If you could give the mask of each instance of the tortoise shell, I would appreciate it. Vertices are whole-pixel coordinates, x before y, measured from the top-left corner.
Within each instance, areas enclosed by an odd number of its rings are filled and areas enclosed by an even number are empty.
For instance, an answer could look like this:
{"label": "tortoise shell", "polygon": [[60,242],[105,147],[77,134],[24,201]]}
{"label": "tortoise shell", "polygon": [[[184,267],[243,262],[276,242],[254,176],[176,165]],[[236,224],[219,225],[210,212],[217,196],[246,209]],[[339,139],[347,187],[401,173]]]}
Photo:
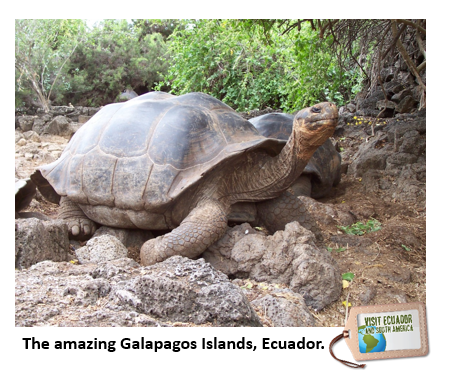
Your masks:
{"label": "tortoise shell", "polygon": [[283,147],[282,141],[267,138],[259,133],[250,123],[225,104],[210,96],[202,93],[191,93],[180,96],[175,96],[162,92],[151,92],[132,99],[126,102],[107,105],[76,132],[58,160],[39,169],[58,195],[67,196],[78,204],[101,205],[123,209],[144,210],[153,210],[174,200],[191,186],[198,183],[220,163],[252,148],[264,148],[275,154]]}
{"label": "tortoise shell", "polygon": [[[341,157],[331,142],[328,138],[315,152],[305,168],[303,174],[311,177],[311,197],[316,198],[322,197],[328,193],[332,187],[340,182],[341,172]],[[282,113],[270,113],[248,120],[265,137],[278,139],[286,142],[291,134],[293,126],[294,115]]]}

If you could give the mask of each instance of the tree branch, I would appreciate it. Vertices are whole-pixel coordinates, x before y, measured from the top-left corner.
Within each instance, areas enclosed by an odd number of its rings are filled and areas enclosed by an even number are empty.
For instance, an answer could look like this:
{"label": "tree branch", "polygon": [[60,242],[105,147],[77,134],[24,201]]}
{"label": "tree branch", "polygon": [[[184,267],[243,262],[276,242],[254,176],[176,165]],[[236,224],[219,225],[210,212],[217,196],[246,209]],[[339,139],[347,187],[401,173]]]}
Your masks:
{"label": "tree branch", "polygon": [[[388,48],[383,55],[381,59],[381,61],[385,61],[384,60],[387,55],[395,46],[398,40],[403,32],[406,28],[406,25],[404,24],[399,31]],[[389,24],[383,36],[385,36],[391,27],[391,24]]]}
{"label": "tree branch", "polygon": [[72,55],[79,44],[80,44],[81,40],[81,38],[75,45],[70,53],[64,61],[57,72],[53,82],[49,90],[47,97],[48,101],[55,83],[63,67],[68,60]]}
{"label": "tree branch", "polygon": [[[414,76],[415,76],[423,90],[426,91],[426,87],[423,82],[416,67],[412,61],[411,60],[405,48],[399,38],[397,41],[397,47],[403,59]],[[396,36],[398,31],[395,20],[391,20],[391,24],[392,32],[393,36]]]}
{"label": "tree branch", "polygon": [[420,35],[418,31],[416,33],[416,40],[418,44],[419,48],[425,59],[426,59],[426,50],[424,49],[422,40]]}
{"label": "tree branch", "polygon": [[426,35],[426,29],[425,29],[417,24],[408,20],[404,19],[396,19],[396,22],[402,23],[407,25],[411,26],[421,32],[425,35]]}

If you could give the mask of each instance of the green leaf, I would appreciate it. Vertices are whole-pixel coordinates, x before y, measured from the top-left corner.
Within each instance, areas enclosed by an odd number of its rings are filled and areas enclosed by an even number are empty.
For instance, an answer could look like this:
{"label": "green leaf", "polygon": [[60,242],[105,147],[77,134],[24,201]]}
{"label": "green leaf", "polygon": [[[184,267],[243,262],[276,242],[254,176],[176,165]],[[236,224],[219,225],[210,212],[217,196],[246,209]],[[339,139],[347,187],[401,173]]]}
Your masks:
{"label": "green leaf", "polygon": [[342,278],[343,280],[352,281],[355,276],[355,274],[351,272],[347,272],[347,273],[342,274]]}

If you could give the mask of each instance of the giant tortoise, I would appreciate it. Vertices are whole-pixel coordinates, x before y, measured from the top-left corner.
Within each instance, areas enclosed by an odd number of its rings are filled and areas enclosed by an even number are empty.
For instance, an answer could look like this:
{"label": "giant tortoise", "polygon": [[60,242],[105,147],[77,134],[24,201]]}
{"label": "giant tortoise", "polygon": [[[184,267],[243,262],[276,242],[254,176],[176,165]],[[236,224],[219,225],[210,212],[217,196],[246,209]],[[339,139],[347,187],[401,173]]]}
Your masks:
{"label": "giant tortoise", "polygon": [[[320,198],[325,196],[331,191],[332,187],[337,185],[340,181],[341,175],[341,157],[331,142],[328,138],[314,153],[305,168],[302,174],[294,184],[289,188],[298,196],[302,195],[314,198]],[[291,134],[295,115],[283,113],[269,113],[249,120],[260,133],[266,137],[287,141]]]}
{"label": "giant tortoise", "polygon": [[163,236],[149,240],[142,246],[140,254],[142,265],[155,264],[175,254],[195,258],[225,233],[228,215],[233,203],[269,200],[280,196],[300,175],[314,152],[334,131],[338,118],[338,111],[335,105],[325,102],[302,110],[295,116],[292,134],[287,142],[262,136],[250,123],[225,104],[204,93],[192,93],[176,96],[161,92],[151,92],[125,102],[107,105],[76,132],[58,160],[37,170],[31,177],[45,198],[60,203],[59,217],[67,221],[71,237],[91,236],[96,228],[96,223],[112,227],[163,230],[173,230]]}

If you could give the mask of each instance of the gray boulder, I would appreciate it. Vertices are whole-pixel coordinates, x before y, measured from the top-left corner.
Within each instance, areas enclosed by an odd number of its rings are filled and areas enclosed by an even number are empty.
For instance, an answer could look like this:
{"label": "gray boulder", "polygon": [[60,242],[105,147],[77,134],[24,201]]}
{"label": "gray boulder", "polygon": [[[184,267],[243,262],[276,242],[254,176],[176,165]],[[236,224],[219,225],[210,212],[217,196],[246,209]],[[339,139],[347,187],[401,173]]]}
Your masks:
{"label": "gray boulder", "polygon": [[250,230],[250,225],[244,224],[230,229],[226,235],[204,252],[203,257],[217,269],[229,275],[242,278],[249,277],[259,282],[276,283],[286,284],[290,289],[302,295],[307,305],[319,310],[339,298],[341,291],[342,283],[338,265],[328,251],[317,248],[315,244],[315,237],[313,233],[300,226],[298,222],[287,223],[284,231],[279,231],[270,237]]}
{"label": "gray boulder", "polygon": [[32,130],[32,129],[34,122],[35,117],[33,116],[21,116],[17,119],[20,131],[24,132]]}
{"label": "gray boulder", "polygon": [[278,289],[260,298],[253,300],[251,303],[260,313],[271,321],[274,327],[313,327],[315,324],[314,318],[307,308],[307,307],[302,296],[288,289]]}
{"label": "gray boulder", "polygon": [[28,218],[26,219],[19,219],[15,220],[15,265],[16,269],[24,269],[44,260],[61,261],[70,261],[69,250],[68,227],[62,220],[42,221],[36,218]]}
{"label": "gray boulder", "polygon": [[44,133],[43,132],[44,127],[52,118],[52,114],[44,114],[34,118],[32,130],[37,133],[40,134]]}
{"label": "gray boulder", "polygon": [[34,131],[27,131],[23,133],[24,138],[29,141],[40,143],[41,141],[41,139],[39,135]]}
{"label": "gray boulder", "polygon": [[70,138],[74,133],[71,128],[70,124],[71,120],[62,115],[58,115],[52,119],[53,120],[43,127],[43,133],[38,134],[45,134],[56,135],[65,137]]}
{"label": "gray boulder", "polygon": [[126,248],[133,247],[137,247],[140,249],[144,243],[154,237],[152,232],[148,230],[132,229],[125,229],[102,226],[97,230],[93,236],[93,238],[98,237],[104,235],[109,235],[113,236],[119,240]]}
{"label": "gray boulder", "polygon": [[396,111],[402,114],[410,112],[413,108],[415,108],[418,103],[411,95],[406,95],[400,102],[397,106]]}
{"label": "gray boulder", "polygon": [[77,249],[75,253],[80,263],[94,262],[94,263],[114,260],[128,257],[128,250],[117,238],[111,235],[105,234],[100,236],[91,238],[83,247]]}
{"label": "gray boulder", "polygon": [[140,326],[163,326],[204,324],[215,326],[262,326],[260,321],[241,289],[231,283],[225,275],[215,270],[201,259],[196,261],[177,256],[150,267],[142,267],[131,259],[125,258],[103,262],[79,265],[66,262],[43,261],[23,270],[16,271],[16,326]]}
{"label": "gray boulder", "polygon": [[128,281],[117,286],[114,291],[120,302],[133,307],[138,311],[149,315],[164,321],[191,322],[197,324],[212,323],[219,326],[262,326],[261,322],[248,301],[240,289],[229,281],[227,276],[216,270],[202,259],[194,260],[179,256],[174,256],[161,263],[148,267],[144,267],[141,274]]}

